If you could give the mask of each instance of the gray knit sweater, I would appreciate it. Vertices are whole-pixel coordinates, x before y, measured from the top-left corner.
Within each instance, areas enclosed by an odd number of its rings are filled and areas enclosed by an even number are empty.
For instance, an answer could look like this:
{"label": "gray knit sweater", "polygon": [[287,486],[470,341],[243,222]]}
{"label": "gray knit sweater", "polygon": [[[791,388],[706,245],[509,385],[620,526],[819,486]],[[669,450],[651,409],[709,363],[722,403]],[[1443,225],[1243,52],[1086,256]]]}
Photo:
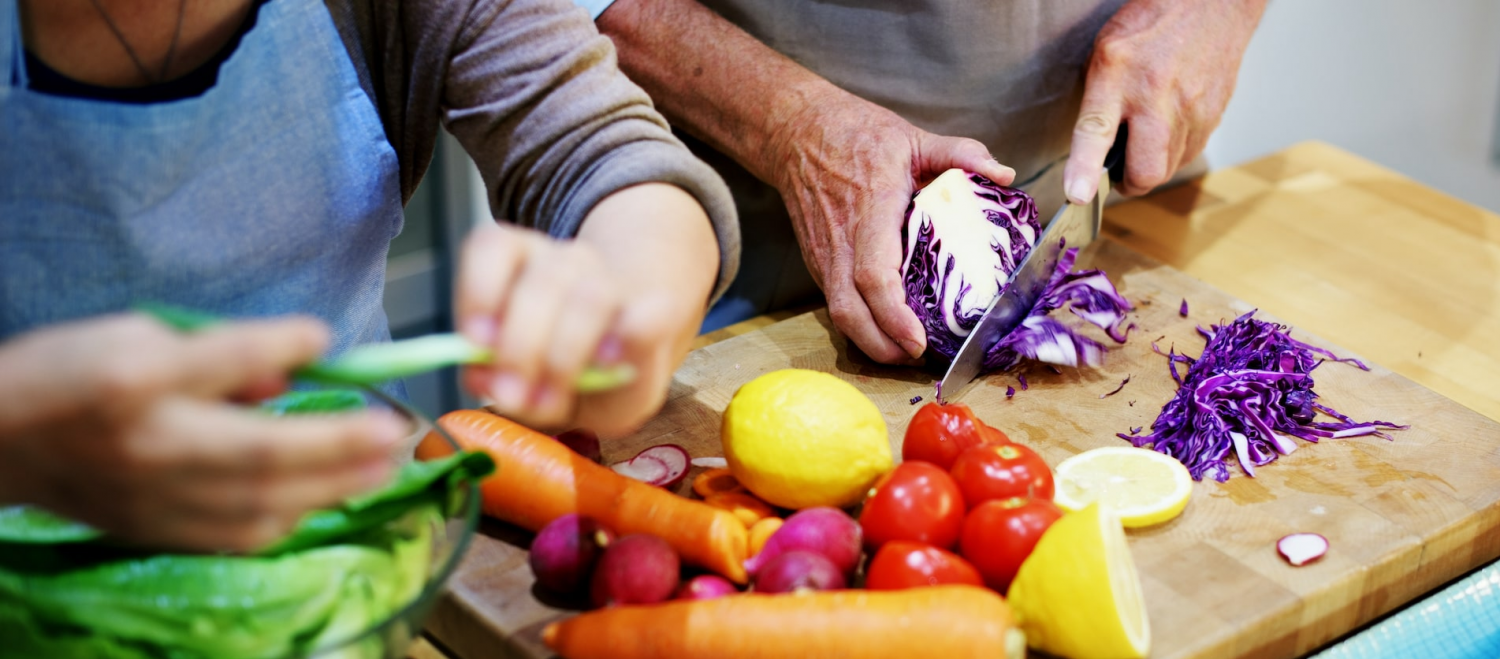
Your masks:
{"label": "gray knit sweater", "polygon": [[588,14],[567,0],[325,0],[365,90],[376,103],[387,137],[398,155],[403,201],[409,199],[431,161],[440,123],[455,135],[480,168],[493,215],[561,237],[573,236],[587,212],[601,199],[621,188],[651,180],[673,184],[694,195],[710,215],[720,245],[721,267],[712,299],[717,299],[738,269],[740,239],[733,201],[719,176],[675,139],[645,93],[618,71],[613,43],[598,34]]}

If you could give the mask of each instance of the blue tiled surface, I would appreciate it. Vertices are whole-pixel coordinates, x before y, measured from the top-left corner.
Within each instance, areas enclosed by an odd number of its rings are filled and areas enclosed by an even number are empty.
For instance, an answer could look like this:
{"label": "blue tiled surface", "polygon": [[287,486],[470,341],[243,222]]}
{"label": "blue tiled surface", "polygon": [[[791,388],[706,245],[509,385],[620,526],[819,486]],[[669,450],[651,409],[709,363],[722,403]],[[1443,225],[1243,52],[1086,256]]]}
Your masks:
{"label": "blue tiled surface", "polygon": [[1411,659],[1415,658],[1448,659],[1500,659],[1500,563],[1490,565],[1437,593],[1415,603],[1364,631],[1316,655],[1311,659]]}

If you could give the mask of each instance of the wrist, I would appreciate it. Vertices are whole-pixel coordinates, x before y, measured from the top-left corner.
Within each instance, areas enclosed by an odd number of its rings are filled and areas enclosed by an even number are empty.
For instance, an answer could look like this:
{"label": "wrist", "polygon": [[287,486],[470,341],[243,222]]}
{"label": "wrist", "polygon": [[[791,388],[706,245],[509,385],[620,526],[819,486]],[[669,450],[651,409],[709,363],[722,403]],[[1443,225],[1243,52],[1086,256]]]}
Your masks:
{"label": "wrist", "polygon": [[694,197],[678,187],[664,183],[647,183],[621,189],[605,197],[586,215],[576,239],[596,247],[615,279],[614,284],[627,297],[664,291],[682,299],[701,300],[696,306],[705,306],[718,275],[720,252],[718,240],[706,212]]}

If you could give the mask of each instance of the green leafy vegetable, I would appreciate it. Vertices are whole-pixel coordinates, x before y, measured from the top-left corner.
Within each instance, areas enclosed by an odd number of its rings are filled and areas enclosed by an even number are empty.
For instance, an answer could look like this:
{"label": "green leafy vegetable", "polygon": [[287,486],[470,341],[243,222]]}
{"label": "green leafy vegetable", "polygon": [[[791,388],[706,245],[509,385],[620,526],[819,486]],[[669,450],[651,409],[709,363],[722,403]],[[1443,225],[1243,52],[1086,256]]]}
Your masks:
{"label": "green leafy vegetable", "polygon": [[0,543],[55,544],[90,541],[97,538],[102,534],[97,530],[85,524],[57,516],[43,510],[28,506],[11,506],[0,508]]}
{"label": "green leafy vegetable", "polygon": [[335,390],[292,391],[262,402],[260,408],[275,415],[320,413],[358,410],[367,407],[367,402],[363,394],[357,390]]}

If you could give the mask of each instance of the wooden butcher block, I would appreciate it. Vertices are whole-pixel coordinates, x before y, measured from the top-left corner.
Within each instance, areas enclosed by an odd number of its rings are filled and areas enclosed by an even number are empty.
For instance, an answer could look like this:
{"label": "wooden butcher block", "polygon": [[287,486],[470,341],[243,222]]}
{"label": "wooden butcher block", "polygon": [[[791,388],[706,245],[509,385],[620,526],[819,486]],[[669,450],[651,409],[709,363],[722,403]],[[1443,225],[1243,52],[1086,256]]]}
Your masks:
{"label": "wooden butcher block", "polygon": [[[1245,477],[1235,465],[1228,483],[1199,482],[1182,516],[1158,527],[1128,532],[1142,581],[1153,635],[1152,657],[1292,657],[1315,649],[1500,554],[1500,424],[1372,363],[1370,371],[1327,362],[1313,373],[1323,403],[1355,419],[1411,424],[1409,430],[1391,432],[1393,440],[1366,437],[1310,443]],[[1035,448],[1054,466],[1072,454],[1098,447],[1127,445],[1115,434],[1150,425],[1176,387],[1152,342],[1197,356],[1205,342],[1194,328],[1231,320],[1252,307],[1194,278],[1105,238],[1084,252],[1079,266],[1104,268],[1136,307],[1130,339],[1117,347],[1091,326],[1085,331],[1113,347],[1101,368],[1053,372],[1040,364],[984,377],[957,398],[1014,439]],[[933,398],[933,372],[878,365],[851,351],[821,310],[796,317],[696,350],[679,370],[664,411],[639,433],[604,446],[606,461],[619,461],[650,445],[670,442],[685,446],[695,457],[720,455],[720,414],[738,387],[760,374],[788,367],[830,372],[860,388],[884,412],[895,454],[914,407],[911,397]],[[463,658],[549,656],[538,637],[545,623],[572,614],[533,590],[524,550],[529,534],[488,521],[428,625],[429,634]],[[1294,531],[1326,535],[1332,547],[1322,560],[1303,567],[1290,567],[1275,553],[1275,540]],[[1358,356],[1294,327],[1292,336],[1346,356]],[[1128,376],[1131,380],[1116,394],[1104,397]],[[1030,388],[1021,391],[1017,375],[1025,374]],[[1058,316],[1083,324],[1062,310]],[[1007,385],[1018,391],[1007,401]],[[1190,313],[1178,314],[1185,299]]]}

